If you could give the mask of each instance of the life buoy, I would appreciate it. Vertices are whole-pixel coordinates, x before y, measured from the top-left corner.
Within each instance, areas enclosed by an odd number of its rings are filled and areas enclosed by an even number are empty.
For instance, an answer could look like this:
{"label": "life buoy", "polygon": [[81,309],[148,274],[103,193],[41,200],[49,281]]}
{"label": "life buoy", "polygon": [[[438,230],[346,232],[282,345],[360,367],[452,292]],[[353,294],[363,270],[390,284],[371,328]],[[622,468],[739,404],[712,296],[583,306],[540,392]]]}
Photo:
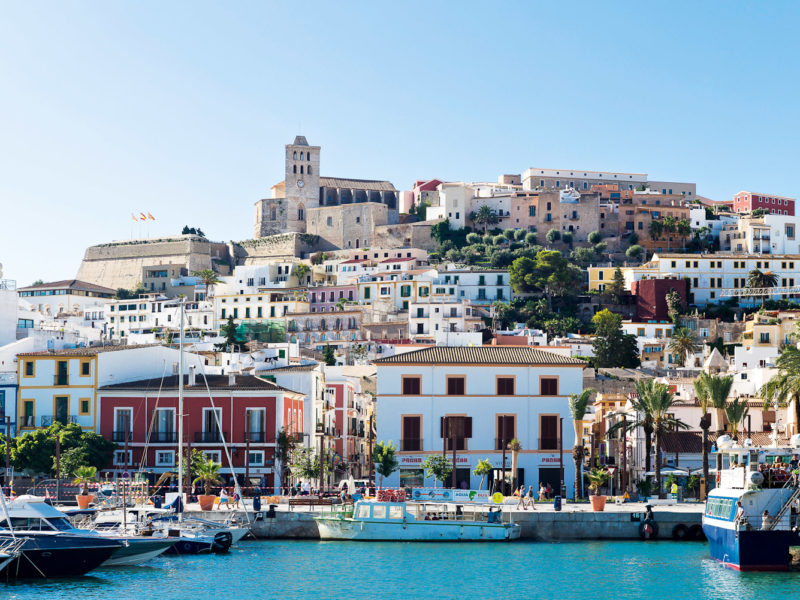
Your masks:
{"label": "life buoy", "polygon": [[651,519],[647,519],[639,525],[639,534],[642,539],[646,540],[653,539],[657,538],[659,530],[658,523]]}
{"label": "life buoy", "polygon": [[682,541],[690,538],[689,534],[689,530],[687,526],[683,524],[678,524],[673,527],[672,532],[672,538],[678,541]]}
{"label": "life buoy", "polygon": [[695,524],[689,527],[688,535],[687,538],[696,541],[702,541],[707,540],[701,525]]}

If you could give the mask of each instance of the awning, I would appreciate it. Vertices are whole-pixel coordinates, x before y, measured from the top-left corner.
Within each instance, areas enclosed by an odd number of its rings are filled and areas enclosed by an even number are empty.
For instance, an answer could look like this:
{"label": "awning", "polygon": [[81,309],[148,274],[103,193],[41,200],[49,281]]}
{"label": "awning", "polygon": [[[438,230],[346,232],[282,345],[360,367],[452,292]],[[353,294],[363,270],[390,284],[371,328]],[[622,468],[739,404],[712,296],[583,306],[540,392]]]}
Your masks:
{"label": "awning", "polygon": [[[681,476],[685,476],[689,475],[689,469],[684,469],[667,467],[660,470],[661,475],[667,475],[672,474]],[[645,473],[645,476],[654,476],[656,475],[655,471],[649,471]]]}

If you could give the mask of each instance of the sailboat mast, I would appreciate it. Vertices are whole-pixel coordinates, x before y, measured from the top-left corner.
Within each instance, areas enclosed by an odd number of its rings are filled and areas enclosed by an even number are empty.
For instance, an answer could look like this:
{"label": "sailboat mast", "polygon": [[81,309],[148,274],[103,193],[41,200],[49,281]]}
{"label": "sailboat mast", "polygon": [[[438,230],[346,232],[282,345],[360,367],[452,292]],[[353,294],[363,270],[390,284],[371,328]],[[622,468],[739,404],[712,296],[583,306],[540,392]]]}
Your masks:
{"label": "sailboat mast", "polygon": [[178,394],[178,482],[179,506],[183,507],[183,433],[184,417],[183,412],[184,390],[184,363],[184,299],[180,298],[180,324],[179,347],[179,371]]}

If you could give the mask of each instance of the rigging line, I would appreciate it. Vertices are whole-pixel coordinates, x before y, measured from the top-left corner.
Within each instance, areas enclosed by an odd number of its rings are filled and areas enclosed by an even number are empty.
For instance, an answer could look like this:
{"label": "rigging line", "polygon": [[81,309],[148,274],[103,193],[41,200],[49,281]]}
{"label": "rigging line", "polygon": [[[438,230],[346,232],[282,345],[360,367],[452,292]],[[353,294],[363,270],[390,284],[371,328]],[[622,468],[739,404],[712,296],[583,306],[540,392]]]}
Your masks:
{"label": "rigging line", "polygon": [[[225,438],[220,417],[221,411],[217,411],[214,400],[206,376],[204,366],[204,362],[200,360],[200,369],[210,401],[212,409],[219,432],[224,452],[228,461],[229,467],[234,480],[234,486],[235,490],[242,502],[244,513],[249,526],[250,524],[250,518],[246,508],[244,498],[235,473],[229,449],[227,444]],[[249,455],[244,459],[249,461]]]}
{"label": "rigging line", "polygon": [[146,433],[145,444],[142,453],[139,469],[140,471],[144,470],[147,454],[147,452],[153,430],[160,397],[163,387],[164,380],[167,368],[167,361],[164,359],[164,367],[161,378],[155,404],[151,415],[150,424]]}

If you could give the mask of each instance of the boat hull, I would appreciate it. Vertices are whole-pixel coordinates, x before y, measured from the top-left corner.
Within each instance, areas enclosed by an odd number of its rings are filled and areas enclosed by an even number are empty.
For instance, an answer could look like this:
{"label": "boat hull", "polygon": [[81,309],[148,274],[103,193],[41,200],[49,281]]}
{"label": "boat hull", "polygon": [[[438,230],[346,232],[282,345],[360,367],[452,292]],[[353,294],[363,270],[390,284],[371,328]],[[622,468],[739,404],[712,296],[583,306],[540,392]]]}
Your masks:
{"label": "boat hull", "polygon": [[18,536],[25,539],[19,556],[13,559],[2,572],[2,576],[8,579],[23,578],[46,578],[80,576],[98,567],[111,557],[113,553],[119,549],[120,544],[112,540],[93,539],[82,536],[63,535],[33,536],[23,534]]}
{"label": "boat hull", "polygon": [[445,521],[433,522],[427,521],[419,523],[409,522],[404,524],[346,519],[331,519],[317,518],[317,522],[320,538],[324,540],[380,541],[470,541],[479,542],[508,541],[520,538],[521,528],[516,524],[500,524],[449,522]]}
{"label": "boat hull", "polygon": [[703,530],[708,540],[711,556],[725,566],[739,571],[785,571],[789,569],[791,558],[789,552],[789,547],[797,543],[798,537],[794,532],[786,530],[767,530],[738,531],[708,523],[704,523]]}
{"label": "boat hull", "polygon": [[111,566],[137,566],[156,557],[170,549],[177,541],[173,539],[133,538],[124,538],[127,544],[116,551],[108,560],[103,563],[104,567]]}

